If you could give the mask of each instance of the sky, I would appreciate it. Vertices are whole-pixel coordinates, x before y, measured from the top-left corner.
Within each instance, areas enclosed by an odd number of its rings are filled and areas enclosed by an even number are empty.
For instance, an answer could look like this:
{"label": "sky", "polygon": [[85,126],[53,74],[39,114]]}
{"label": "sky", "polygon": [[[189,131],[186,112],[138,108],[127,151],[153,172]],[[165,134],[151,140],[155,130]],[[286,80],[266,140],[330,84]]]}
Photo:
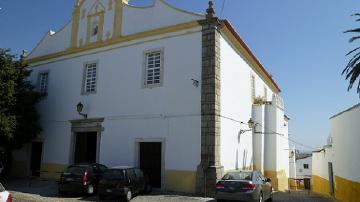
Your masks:
{"label": "sky", "polygon": [[[285,102],[286,113],[291,119],[289,126],[290,138],[313,148],[324,145],[331,131],[329,117],[358,103],[360,99],[355,90],[347,91],[348,82],[340,75],[349,58],[345,57],[346,53],[360,44],[360,43],[347,43],[352,34],[344,34],[343,31],[360,26],[350,14],[360,12],[360,0],[354,0],[271,0],[215,0],[215,8],[219,17],[230,21],[246,43],[279,85]],[[70,19],[75,0],[0,0],[0,48],[10,48],[14,54],[20,54],[23,49],[31,51],[47,31],[52,30],[56,31],[62,28]],[[166,0],[171,4],[182,9],[204,13],[207,7],[208,0]],[[130,4],[137,5],[150,5],[153,0],[130,0]],[[310,149],[298,145],[299,149]]]}

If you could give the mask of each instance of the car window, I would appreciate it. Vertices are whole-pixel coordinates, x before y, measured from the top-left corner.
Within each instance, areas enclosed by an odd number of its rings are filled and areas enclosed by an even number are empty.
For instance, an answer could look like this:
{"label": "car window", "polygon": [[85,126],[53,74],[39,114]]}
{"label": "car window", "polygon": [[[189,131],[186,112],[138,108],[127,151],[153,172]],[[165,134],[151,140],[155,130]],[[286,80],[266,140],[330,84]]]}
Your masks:
{"label": "car window", "polygon": [[103,177],[105,179],[109,179],[124,180],[125,178],[124,174],[124,170],[120,169],[109,169],[104,172]]}
{"label": "car window", "polygon": [[3,187],[1,183],[0,184],[0,192],[4,192],[5,190],[5,188]]}
{"label": "car window", "polygon": [[136,178],[135,172],[134,169],[128,169],[127,172],[128,176],[130,180],[135,180]]}
{"label": "car window", "polygon": [[144,176],[143,172],[139,169],[135,169],[135,173],[137,178],[141,179],[145,177]]}
{"label": "car window", "polygon": [[251,181],[252,179],[252,172],[229,172],[221,179],[226,180],[247,180]]}
{"label": "car window", "polygon": [[64,173],[74,174],[76,175],[80,175],[84,174],[87,170],[87,167],[81,166],[69,166],[65,171]]}

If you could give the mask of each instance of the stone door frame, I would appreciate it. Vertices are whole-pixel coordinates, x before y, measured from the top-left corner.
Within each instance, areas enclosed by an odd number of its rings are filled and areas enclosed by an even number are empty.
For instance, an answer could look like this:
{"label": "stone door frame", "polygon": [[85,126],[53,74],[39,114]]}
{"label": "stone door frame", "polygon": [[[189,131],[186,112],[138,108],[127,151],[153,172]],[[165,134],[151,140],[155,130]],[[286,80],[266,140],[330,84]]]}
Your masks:
{"label": "stone door frame", "polygon": [[84,119],[72,120],[70,121],[71,125],[71,141],[69,157],[69,164],[73,164],[74,163],[75,153],[76,137],[77,133],[96,132],[97,134],[96,158],[96,162],[99,163],[100,157],[100,150],[101,134],[104,129],[102,126],[102,124],[104,120],[104,118],[93,118],[89,119]]}

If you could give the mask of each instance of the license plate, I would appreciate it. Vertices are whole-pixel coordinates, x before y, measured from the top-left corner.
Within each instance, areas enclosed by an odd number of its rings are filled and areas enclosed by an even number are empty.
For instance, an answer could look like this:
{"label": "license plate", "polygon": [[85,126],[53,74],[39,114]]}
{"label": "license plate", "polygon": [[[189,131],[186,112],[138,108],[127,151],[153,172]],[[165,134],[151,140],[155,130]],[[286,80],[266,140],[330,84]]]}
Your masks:
{"label": "license plate", "polygon": [[65,181],[74,181],[74,178],[65,178]]}
{"label": "license plate", "polygon": [[113,191],[111,189],[107,189],[106,192],[111,193]]}

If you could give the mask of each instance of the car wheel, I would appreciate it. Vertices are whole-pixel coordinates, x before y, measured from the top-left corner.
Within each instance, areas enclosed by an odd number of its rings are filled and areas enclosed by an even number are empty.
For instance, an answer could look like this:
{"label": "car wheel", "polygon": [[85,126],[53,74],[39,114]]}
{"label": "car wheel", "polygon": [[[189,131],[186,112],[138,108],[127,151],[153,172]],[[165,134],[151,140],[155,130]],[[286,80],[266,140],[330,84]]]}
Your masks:
{"label": "car wheel", "polygon": [[88,185],[87,190],[87,194],[91,195],[94,194],[94,186],[92,185]]}
{"label": "car wheel", "polygon": [[127,201],[127,202],[131,200],[132,198],[132,191],[129,189],[126,194],[125,197],[125,201]]}
{"label": "car wheel", "polygon": [[259,202],[263,202],[263,193],[261,191],[259,197]]}

